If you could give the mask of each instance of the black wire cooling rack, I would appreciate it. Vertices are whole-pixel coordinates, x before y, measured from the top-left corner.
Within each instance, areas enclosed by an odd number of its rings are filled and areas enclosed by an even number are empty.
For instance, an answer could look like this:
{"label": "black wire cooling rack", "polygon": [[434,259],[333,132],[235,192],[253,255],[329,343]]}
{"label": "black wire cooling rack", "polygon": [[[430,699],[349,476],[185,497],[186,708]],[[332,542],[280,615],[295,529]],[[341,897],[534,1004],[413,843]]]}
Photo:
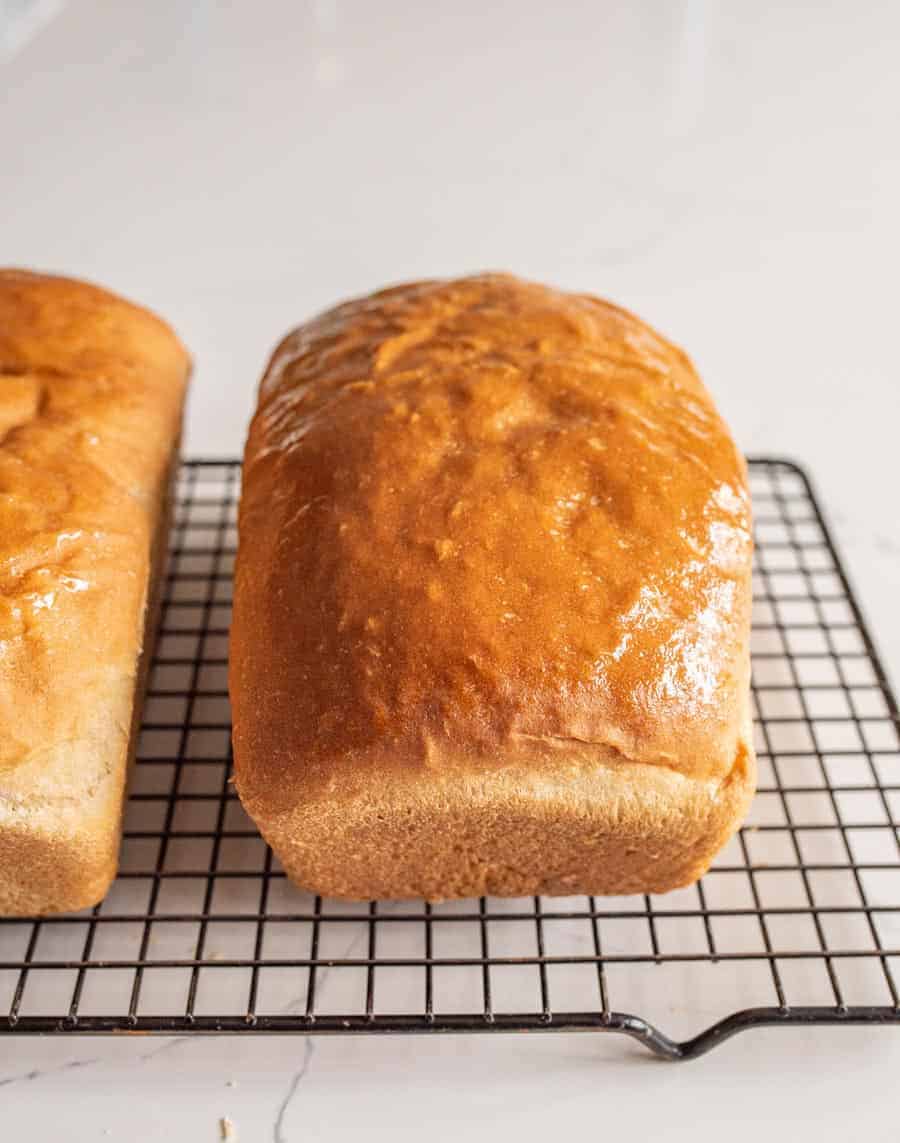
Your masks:
{"label": "black wire cooling rack", "polygon": [[187,461],[181,469],[165,599],[126,819],[119,877],[101,907],[69,916],[0,923],[0,1033],[366,1032],[608,1030],[626,1033],[670,1059],[696,1056],[745,1027],[780,1024],[900,1023],[896,978],[900,971],[900,718],[893,698],[804,473],[787,461],[751,461],[757,539],[753,639],[755,712],[761,783],[749,821],[696,886],[658,897],[484,899],[429,905],[421,902],[345,903],[313,897],[293,888],[243,812],[230,784],[230,728],[225,674],[240,466],[234,462]]}

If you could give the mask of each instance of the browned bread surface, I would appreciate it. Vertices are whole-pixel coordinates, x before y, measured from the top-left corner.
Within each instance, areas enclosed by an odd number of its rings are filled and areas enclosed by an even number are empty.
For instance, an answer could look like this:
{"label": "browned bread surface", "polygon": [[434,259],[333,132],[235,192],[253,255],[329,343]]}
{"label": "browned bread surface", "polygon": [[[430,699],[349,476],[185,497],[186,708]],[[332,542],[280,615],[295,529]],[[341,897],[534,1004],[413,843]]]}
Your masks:
{"label": "browned bread surface", "polygon": [[190,359],[172,331],[152,314],[103,290],[81,282],[18,270],[0,270],[0,916],[75,910],[100,901],[116,871],[123,798],[154,549],[161,549],[169,472],[175,459]]}
{"label": "browned bread surface", "polygon": [[295,881],[319,893],[354,897],[660,891],[695,880],[737,825],[752,794],[755,772],[749,725],[750,522],[744,463],[687,357],[635,317],[605,302],[493,274],[402,286],[339,306],[290,334],[278,347],[264,376],[246,450],[230,659],[236,777],[241,798]]}

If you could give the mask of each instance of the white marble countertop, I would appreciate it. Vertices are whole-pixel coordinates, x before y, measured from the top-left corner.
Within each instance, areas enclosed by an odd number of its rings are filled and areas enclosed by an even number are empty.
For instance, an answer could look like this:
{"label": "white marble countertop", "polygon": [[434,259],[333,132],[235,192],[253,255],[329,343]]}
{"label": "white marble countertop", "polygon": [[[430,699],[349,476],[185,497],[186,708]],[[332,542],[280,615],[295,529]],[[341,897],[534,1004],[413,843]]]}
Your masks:
{"label": "white marble countertop", "polygon": [[[337,299],[395,280],[496,268],[606,295],[633,309],[688,348],[748,453],[793,456],[810,470],[889,671],[900,678],[900,535],[894,490],[898,486],[897,261],[900,253],[899,8],[878,2],[821,6],[682,2],[413,4],[408,0],[215,3],[6,0],[0,3],[0,247],[4,261],[91,277],[157,308],[179,328],[197,360],[188,427],[187,454],[236,455],[259,373],[272,343],[292,324]],[[900,1032],[846,1029],[750,1032],[685,1068],[654,1064],[619,1037],[565,1035],[366,1039],[0,1039],[0,1113],[9,1138],[215,1140],[227,1115],[241,1140],[487,1139],[500,1132],[526,1139],[613,1129],[647,1138],[757,1140],[763,1130],[829,1139],[895,1137],[887,1122],[900,1055]]]}

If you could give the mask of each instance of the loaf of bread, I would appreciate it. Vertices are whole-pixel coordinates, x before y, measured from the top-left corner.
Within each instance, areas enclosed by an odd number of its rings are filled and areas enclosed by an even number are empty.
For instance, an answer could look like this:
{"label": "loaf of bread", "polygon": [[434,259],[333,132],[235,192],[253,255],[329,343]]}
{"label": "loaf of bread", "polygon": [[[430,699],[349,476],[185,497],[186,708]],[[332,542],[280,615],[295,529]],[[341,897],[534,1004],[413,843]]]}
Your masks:
{"label": "loaf of bread", "polygon": [[27,915],[76,910],[101,900],[116,872],[127,765],[133,748],[141,685],[140,659],[155,578],[163,556],[169,480],[175,464],[189,359],[173,332],[153,315],[105,291],[80,282],[20,271],[0,271],[0,915]]}
{"label": "loaf of bread", "polygon": [[401,286],[338,307],[294,331],[278,346],[263,379],[246,450],[234,599],[231,674],[236,782],[241,799],[294,882],[319,894],[356,898],[663,892],[700,876],[744,815],[756,781],[749,707],[750,528],[745,466],[688,357],[633,316],[605,302],[494,274]]}

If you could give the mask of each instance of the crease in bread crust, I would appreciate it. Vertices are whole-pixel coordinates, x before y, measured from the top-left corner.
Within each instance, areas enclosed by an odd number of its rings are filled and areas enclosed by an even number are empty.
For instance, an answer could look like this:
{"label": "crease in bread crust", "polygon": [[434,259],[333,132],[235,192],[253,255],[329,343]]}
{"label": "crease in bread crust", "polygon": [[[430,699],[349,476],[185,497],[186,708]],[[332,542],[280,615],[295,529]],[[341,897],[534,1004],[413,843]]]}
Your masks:
{"label": "crease in bread crust", "polygon": [[530,734],[519,731],[512,731],[511,738],[543,745],[557,744],[561,747],[576,745],[581,746],[598,747],[623,761],[649,765],[671,769],[675,773],[684,776],[683,768],[673,764],[671,756],[659,755],[651,759],[643,758],[612,742],[570,734]]}
{"label": "crease in bread crust", "polygon": [[[316,892],[372,896],[453,896],[491,882],[497,892],[536,892],[539,884],[565,885],[565,891],[618,892],[623,884],[666,888],[665,852],[671,854],[670,887],[708,862],[740,820],[754,780],[748,733],[751,510],[744,463],[687,355],[621,308],[494,273],[457,280],[411,283],[341,305],[286,336],[265,372],[245,454],[229,669],[237,789],[249,811],[297,883]],[[466,838],[487,858],[460,875],[451,847],[427,835],[431,831]],[[413,798],[418,857],[407,848],[406,798]],[[637,852],[625,861],[616,836],[631,830]],[[558,876],[540,875],[540,851],[554,858]],[[503,864],[531,871],[514,882],[496,872]],[[375,806],[384,819],[362,836]],[[635,820],[622,823],[621,806],[632,806]]]}

